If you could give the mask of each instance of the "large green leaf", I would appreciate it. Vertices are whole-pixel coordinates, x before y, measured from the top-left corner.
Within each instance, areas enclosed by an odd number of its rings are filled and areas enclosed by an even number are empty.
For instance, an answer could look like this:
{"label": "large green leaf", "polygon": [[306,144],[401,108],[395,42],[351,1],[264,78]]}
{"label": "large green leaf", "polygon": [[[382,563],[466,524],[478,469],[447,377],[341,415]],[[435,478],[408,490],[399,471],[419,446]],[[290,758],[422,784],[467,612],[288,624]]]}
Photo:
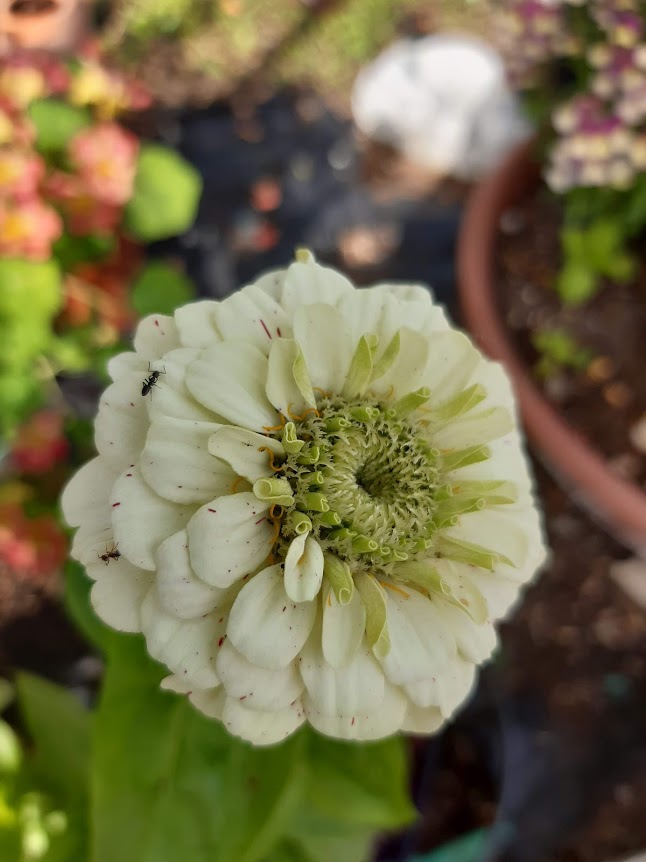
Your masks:
{"label": "large green leaf", "polygon": [[182,273],[165,264],[158,262],[154,262],[146,266],[133,285],[131,296],[132,306],[141,317],[151,314],[173,314],[176,308],[191,300],[194,295],[194,287],[189,278]]}
{"label": "large green leaf", "polygon": [[147,243],[181,233],[191,225],[194,219],[202,188],[201,179],[195,169],[173,151],[156,144],[146,144],[140,149],[134,194],[125,211],[125,224],[135,237]]}
{"label": "large green leaf", "polygon": [[382,741],[357,744],[334,740],[312,733],[309,752],[310,780],[308,786],[308,796],[320,811],[337,822],[379,829],[392,829],[404,826],[416,817],[416,811],[410,801],[407,783],[408,774],[406,744],[401,737],[393,737]]}
{"label": "large green leaf", "polygon": [[68,143],[74,135],[91,123],[91,116],[87,110],[55,99],[41,99],[31,103],[28,110],[28,114],[36,129],[36,146],[41,152],[48,153],[64,150]]}
{"label": "large green leaf", "polygon": [[38,677],[22,672],[17,675],[16,682],[19,703],[28,730],[34,742],[35,750],[31,766],[33,772],[50,787],[62,794],[69,800],[80,800],[86,795],[88,786],[91,742],[90,737],[91,720],[90,715],[77,698],[65,689]]}
{"label": "large green leaf", "polygon": [[96,719],[92,812],[94,839],[92,862],[177,862],[184,859],[193,862],[259,862],[280,837],[299,799],[304,778],[303,737],[297,736],[278,748],[255,749],[230,737],[221,725],[202,716],[184,698],[159,690],[158,684],[164,672],[147,657],[142,638],[114,635],[108,649],[108,668]]}

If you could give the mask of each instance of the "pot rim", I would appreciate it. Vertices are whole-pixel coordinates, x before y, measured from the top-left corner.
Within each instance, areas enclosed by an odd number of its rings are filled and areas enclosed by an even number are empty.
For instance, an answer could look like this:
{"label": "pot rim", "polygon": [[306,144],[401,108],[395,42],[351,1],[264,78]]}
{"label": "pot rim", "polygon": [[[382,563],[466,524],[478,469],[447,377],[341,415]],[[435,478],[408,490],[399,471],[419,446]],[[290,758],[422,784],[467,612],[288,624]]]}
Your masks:
{"label": "pot rim", "polygon": [[646,550],[646,494],[636,485],[613,472],[602,454],[596,449],[552,407],[531,378],[510,339],[496,307],[495,247],[501,213],[524,197],[536,184],[540,175],[539,165],[531,158],[535,142],[532,138],[516,147],[498,169],[477,186],[469,199],[459,232],[457,251],[458,293],[465,323],[476,341],[491,358],[501,361],[511,376],[523,417],[527,435],[550,465],[556,469],[576,498],[578,490],[584,505],[611,527],[623,541]]}

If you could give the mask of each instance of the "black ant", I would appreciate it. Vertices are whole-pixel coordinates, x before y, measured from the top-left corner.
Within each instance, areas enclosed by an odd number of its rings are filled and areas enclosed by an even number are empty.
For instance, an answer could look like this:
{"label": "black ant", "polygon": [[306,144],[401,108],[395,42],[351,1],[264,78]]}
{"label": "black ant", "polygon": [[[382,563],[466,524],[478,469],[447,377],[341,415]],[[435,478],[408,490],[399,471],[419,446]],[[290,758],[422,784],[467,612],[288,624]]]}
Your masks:
{"label": "black ant", "polygon": [[141,393],[143,397],[152,392],[153,387],[158,386],[157,381],[160,375],[167,373],[164,371],[151,370],[150,363],[149,364],[149,376],[143,381]]}
{"label": "black ant", "polygon": [[117,550],[118,544],[113,544],[112,548],[108,550],[107,543],[106,546],[106,552],[103,554],[98,554],[99,559],[103,561],[107,566],[112,559],[117,560],[121,557],[121,553]]}

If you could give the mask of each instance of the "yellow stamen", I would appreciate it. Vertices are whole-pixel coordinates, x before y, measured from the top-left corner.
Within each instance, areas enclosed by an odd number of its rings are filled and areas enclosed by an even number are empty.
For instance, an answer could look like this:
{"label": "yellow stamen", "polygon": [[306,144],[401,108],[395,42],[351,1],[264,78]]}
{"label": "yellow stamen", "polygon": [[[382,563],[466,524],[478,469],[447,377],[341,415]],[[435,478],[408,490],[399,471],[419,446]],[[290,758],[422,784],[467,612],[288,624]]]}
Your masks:
{"label": "yellow stamen", "polygon": [[330,398],[331,397],[331,393],[322,389],[323,388],[317,387],[313,387],[313,391],[321,393],[321,396],[326,398]]}
{"label": "yellow stamen", "polygon": [[236,489],[241,482],[245,481],[244,477],[242,477],[238,476],[234,481],[231,487],[231,491],[230,492],[231,494],[236,493]]}
{"label": "yellow stamen", "polygon": [[279,425],[271,426],[263,426],[263,430],[268,432],[279,431],[283,430],[285,426],[287,421],[286,417],[280,414],[281,423]]}
{"label": "yellow stamen", "polygon": [[268,447],[259,447],[259,452],[267,452],[269,460],[269,466],[271,470],[275,472],[279,472],[283,470],[283,465],[276,466],[274,462],[275,452]]}
{"label": "yellow stamen", "polygon": [[406,599],[410,599],[410,595],[403,590],[390,583],[386,582],[380,582],[382,587],[386,588],[401,595]]}
{"label": "yellow stamen", "polygon": [[280,520],[284,513],[283,507],[277,504],[273,504],[269,511],[269,519],[274,520]]}
{"label": "yellow stamen", "polygon": [[314,413],[317,417],[320,416],[319,411],[312,407],[307,408],[305,412],[301,416],[294,414],[291,410],[292,405],[291,401],[287,408],[287,412],[290,418],[294,421],[303,421],[310,413]]}

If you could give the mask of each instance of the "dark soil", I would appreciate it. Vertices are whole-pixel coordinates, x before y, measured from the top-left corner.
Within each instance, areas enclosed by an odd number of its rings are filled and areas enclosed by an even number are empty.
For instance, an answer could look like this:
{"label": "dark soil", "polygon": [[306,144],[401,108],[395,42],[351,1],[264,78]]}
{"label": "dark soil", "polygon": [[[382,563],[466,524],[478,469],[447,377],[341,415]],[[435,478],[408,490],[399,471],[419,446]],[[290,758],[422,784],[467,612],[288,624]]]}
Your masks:
{"label": "dark soil", "polygon": [[610,461],[614,469],[624,477],[643,484],[646,480],[646,427],[642,432],[641,452],[631,438],[631,431],[646,414],[646,376],[644,372],[644,338],[646,334],[646,269],[642,268],[634,282],[627,285],[606,283],[592,300],[579,307],[563,308],[553,287],[560,260],[559,235],[561,212],[555,201],[539,195],[503,217],[498,257],[501,311],[514,337],[516,347],[531,369],[539,358],[531,342],[532,335],[543,330],[562,329],[593,356],[583,371],[562,370],[546,379],[537,379],[547,396],[569,422],[585,435]]}

